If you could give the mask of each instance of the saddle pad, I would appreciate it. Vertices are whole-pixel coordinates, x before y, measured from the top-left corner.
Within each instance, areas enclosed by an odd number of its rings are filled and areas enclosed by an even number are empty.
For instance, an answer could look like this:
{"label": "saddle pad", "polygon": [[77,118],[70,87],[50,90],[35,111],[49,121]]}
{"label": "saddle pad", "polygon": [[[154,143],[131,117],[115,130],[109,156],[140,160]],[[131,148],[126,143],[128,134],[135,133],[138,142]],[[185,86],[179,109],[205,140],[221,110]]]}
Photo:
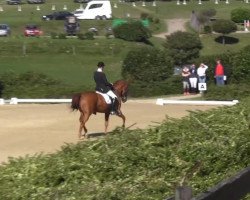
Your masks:
{"label": "saddle pad", "polygon": [[107,104],[111,104],[111,101],[110,96],[104,93],[102,93],[97,91],[95,92],[103,96],[105,100],[105,101]]}

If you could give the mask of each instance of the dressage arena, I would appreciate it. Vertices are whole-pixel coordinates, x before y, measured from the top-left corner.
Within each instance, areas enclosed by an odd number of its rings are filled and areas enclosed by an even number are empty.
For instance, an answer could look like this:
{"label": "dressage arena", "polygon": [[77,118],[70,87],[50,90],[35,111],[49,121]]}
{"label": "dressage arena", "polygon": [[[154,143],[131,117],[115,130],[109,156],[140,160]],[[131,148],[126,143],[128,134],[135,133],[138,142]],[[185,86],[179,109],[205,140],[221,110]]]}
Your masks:
{"label": "dressage arena", "polygon": [[[32,155],[43,152],[44,153],[53,153],[60,149],[61,146],[67,143],[78,143],[79,111],[72,112],[69,104],[24,104],[12,105],[6,104],[4,105],[0,105],[0,128],[0,163],[7,161],[8,157],[16,157],[28,155]],[[175,118],[180,118],[187,115],[189,110],[208,110],[217,106],[177,105],[166,105],[164,106],[156,105],[156,100],[135,101],[131,100],[122,105],[122,110],[127,119],[126,122],[126,127],[132,126],[129,129],[144,128],[155,126],[164,120],[166,115]],[[99,113],[96,115],[92,115],[86,125],[90,135],[96,133],[103,133],[104,129],[104,114]],[[109,131],[122,124],[122,119],[116,116],[110,116]]]}

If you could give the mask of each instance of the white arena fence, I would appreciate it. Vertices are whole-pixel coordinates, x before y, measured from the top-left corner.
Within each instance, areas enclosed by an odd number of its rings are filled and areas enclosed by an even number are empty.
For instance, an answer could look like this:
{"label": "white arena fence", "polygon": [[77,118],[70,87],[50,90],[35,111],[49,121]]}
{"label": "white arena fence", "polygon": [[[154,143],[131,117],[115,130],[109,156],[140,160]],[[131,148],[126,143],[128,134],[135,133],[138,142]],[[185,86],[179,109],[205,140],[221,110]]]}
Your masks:
{"label": "white arena fence", "polygon": [[240,102],[238,100],[228,101],[210,101],[206,100],[208,101],[202,100],[204,101],[200,100],[171,100],[163,99],[159,98],[161,99],[157,99],[156,104],[159,105],[175,104],[192,105],[229,105],[227,106],[235,105]]}
{"label": "white arena fence", "polygon": [[49,103],[71,103],[72,100],[70,99],[24,99],[12,98],[9,100],[0,99],[0,105],[3,105],[8,103],[9,104],[15,105],[21,103],[46,103],[44,104]]}
{"label": "white arena fence", "polygon": [[[159,105],[177,104],[190,105],[229,105],[227,106],[235,105],[240,102],[238,100],[228,101],[215,101],[189,100],[169,100],[160,98],[156,100],[156,104]],[[56,103],[71,103],[72,100],[70,99],[24,99],[12,98],[9,100],[0,99],[0,105],[9,104],[15,105],[21,103],[38,103],[43,104]]]}

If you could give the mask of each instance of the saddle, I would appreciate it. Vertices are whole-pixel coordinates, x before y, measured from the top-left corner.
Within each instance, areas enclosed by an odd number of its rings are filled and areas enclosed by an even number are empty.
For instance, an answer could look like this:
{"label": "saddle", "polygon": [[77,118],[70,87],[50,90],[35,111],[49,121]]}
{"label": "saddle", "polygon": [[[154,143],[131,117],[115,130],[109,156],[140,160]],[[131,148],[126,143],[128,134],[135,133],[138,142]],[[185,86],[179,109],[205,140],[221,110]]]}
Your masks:
{"label": "saddle", "polygon": [[95,92],[103,96],[105,101],[107,104],[111,104],[112,103],[111,98],[110,96],[104,93],[102,93],[98,91]]}

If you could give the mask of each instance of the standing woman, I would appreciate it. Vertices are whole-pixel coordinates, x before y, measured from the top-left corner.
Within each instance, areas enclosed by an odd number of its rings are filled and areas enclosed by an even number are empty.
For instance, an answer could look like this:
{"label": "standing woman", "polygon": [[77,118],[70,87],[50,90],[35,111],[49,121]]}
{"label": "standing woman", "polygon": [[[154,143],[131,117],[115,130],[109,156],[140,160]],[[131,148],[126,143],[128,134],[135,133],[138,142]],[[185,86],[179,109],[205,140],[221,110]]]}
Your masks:
{"label": "standing woman", "polygon": [[189,80],[190,72],[188,67],[186,66],[184,66],[182,70],[182,74],[183,88],[183,94],[185,95],[189,95],[189,88],[190,90]]}
{"label": "standing woman", "polygon": [[192,64],[190,68],[190,74],[189,78],[190,84],[190,93],[195,94],[197,93],[197,90],[198,78],[196,66],[193,64]]}

